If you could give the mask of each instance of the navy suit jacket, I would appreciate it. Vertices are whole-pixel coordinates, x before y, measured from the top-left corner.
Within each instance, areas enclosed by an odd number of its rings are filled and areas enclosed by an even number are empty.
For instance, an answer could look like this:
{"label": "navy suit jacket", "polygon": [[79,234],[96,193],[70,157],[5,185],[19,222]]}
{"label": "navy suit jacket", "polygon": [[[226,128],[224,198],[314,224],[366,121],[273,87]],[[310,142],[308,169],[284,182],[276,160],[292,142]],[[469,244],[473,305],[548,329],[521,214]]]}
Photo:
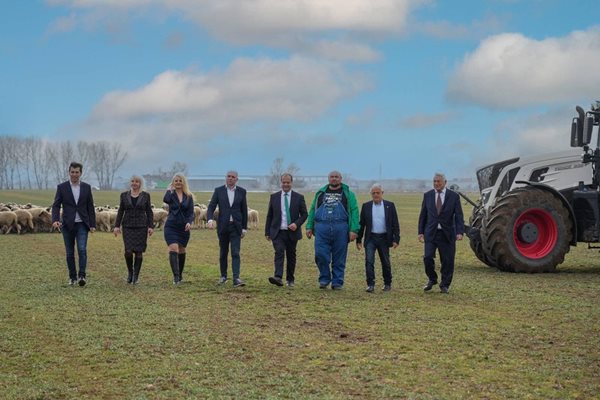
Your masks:
{"label": "navy suit jacket", "polygon": [[54,201],[52,205],[52,222],[60,221],[60,210],[62,205],[63,212],[61,221],[63,225],[68,231],[74,228],[76,211],[84,223],[89,229],[96,227],[96,219],[93,199],[91,187],[89,184],[80,181],[80,194],[78,202],[76,204],[72,191],[70,181],[66,181],[58,185],[57,188]]}
{"label": "navy suit jacket", "polygon": [[419,220],[418,233],[424,235],[425,241],[432,241],[436,233],[439,224],[448,241],[452,242],[456,240],[456,234],[464,234],[464,225],[463,214],[459,194],[447,188],[442,209],[438,216],[436,205],[436,192],[432,189],[424,194]]}
{"label": "navy suit jacket", "polygon": [[[385,217],[386,231],[386,240],[389,247],[393,247],[393,243],[400,243],[400,228],[396,209],[394,203],[383,199]],[[373,201],[363,203],[360,215],[360,230],[357,237],[357,243],[361,243],[364,235],[364,241],[367,242],[372,232],[372,215]]]}
{"label": "navy suit jacket", "polygon": [[207,215],[207,220],[212,220],[214,216],[214,212],[217,206],[219,207],[219,213],[217,223],[217,234],[227,233],[227,227],[231,217],[239,233],[247,229],[248,213],[248,209],[246,197],[246,190],[240,186],[236,186],[233,203],[230,207],[226,184],[215,189],[213,195],[208,206]]}
{"label": "navy suit jacket", "polygon": [[[296,231],[289,231],[291,238],[295,240],[299,240],[302,239],[301,226],[306,221],[308,214],[305,199],[303,195],[292,190],[290,192],[289,207],[292,223],[295,223],[298,228]],[[281,215],[282,211],[281,206],[281,201],[282,191],[278,191],[270,196],[270,200],[265,225],[265,236],[269,236],[272,241],[278,236],[281,224]]]}

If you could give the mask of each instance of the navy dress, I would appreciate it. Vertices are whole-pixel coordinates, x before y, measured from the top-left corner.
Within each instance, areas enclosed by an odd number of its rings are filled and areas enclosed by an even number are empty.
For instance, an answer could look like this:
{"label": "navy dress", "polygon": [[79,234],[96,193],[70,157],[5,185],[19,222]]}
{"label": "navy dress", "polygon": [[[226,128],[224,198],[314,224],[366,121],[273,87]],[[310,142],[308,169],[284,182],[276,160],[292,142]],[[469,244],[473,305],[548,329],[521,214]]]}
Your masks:
{"label": "navy dress", "polygon": [[181,202],[179,202],[176,192],[167,191],[164,196],[163,201],[165,203],[169,206],[169,212],[167,220],[164,227],[164,235],[167,245],[176,243],[184,247],[187,246],[190,236],[190,231],[185,231],[185,225],[188,223],[192,224],[194,219],[194,210],[193,199],[184,194]]}

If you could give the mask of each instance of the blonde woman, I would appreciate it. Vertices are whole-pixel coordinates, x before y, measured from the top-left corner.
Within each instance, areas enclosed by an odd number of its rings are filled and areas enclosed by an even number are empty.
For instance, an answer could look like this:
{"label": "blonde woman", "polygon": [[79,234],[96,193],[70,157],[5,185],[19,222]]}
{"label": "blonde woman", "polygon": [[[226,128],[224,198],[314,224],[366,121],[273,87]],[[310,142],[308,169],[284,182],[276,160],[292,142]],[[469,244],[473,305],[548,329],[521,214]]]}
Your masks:
{"label": "blonde woman", "polygon": [[169,260],[173,276],[173,284],[179,284],[182,280],[182,273],[184,268],[186,256],[186,249],[190,236],[190,231],[194,216],[194,201],[193,196],[189,189],[187,181],[183,174],[176,174],[173,178],[163,198],[163,202],[167,204],[169,208],[169,212],[167,220],[164,227],[164,235],[169,251]]}
{"label": "blonde woman", "polygon": [[143,188],[143,179],[135,174],[130,180],[130,190],[121,193],[120,198],[120,203],[113,232],[116,237],[119,233],[123,233],[124,251],[124,255],[128,272],[127,284],[137,284],[143,260],[143,254],[146,250],[148,237],[153,234],[153,212],[151,206],[151,201],[150,194],[142,190]]}

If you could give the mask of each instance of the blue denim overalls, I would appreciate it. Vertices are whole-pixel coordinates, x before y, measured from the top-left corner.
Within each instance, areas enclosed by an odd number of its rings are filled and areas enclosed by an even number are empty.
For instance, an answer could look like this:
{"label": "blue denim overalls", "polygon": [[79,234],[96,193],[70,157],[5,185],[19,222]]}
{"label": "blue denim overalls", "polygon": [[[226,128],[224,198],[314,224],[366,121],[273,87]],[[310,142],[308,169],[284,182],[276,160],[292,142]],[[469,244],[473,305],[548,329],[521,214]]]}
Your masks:
{"label": "blue denim overalls", "polygon": [[319,285],[325,285],[331,283],[332,287],[342,287],[344,283],[344,277],[349,233],[348,214],[341,201],[330,202],[329,205],[324,199],[323,203],[317,209],[315,213],[315,224],[314,228],[315,240],[315,261],[319,270]]}

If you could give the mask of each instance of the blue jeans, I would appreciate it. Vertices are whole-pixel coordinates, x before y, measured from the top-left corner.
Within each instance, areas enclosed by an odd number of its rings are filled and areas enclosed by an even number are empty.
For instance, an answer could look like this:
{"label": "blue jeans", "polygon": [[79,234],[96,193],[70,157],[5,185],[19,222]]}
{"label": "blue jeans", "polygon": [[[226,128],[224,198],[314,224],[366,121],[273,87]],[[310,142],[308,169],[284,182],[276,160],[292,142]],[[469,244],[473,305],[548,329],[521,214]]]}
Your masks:
{"label": "blue jeans", "polygon": [[69,272],[69,277],[72,281],[78,278],[75,261],[75,242],[77,245],[77,251],[79,258],[79,278],[86,278],[87,252],[88,227],[83,222],[75,223],[73,230],[69,230],[63,225],[62,231],[66,252],[67,267]]}
{"label": "blue jeans", "polygon": [[241,236],[233,223],[229,223],[227,228],[223,233],[218,235],[220,250],[220,269],[222,277],[227,277],[229,247],[231,247],[233,280],[239,279],[240,275],[240,258]]}
{"label": "blue jeans", "polygon": [[391,285],[392,281],[392,276],[390,259],[389,248],[387,242],[386,235],[371,234],[368,240],[365,244],[365,258],[366,280],[368,286],[375,286],[375,270],[374,266],[375,260],[375,253],[377,250],[382,266],[382,270],[384,285]]}
{"label": "blue jeans", "polygon": [[348,222],[335,221],[337,222],[320,222],[315,225],[315,261],[319,270],[319,284],[324,285],[343,286],[347,254],[348,242]]}

